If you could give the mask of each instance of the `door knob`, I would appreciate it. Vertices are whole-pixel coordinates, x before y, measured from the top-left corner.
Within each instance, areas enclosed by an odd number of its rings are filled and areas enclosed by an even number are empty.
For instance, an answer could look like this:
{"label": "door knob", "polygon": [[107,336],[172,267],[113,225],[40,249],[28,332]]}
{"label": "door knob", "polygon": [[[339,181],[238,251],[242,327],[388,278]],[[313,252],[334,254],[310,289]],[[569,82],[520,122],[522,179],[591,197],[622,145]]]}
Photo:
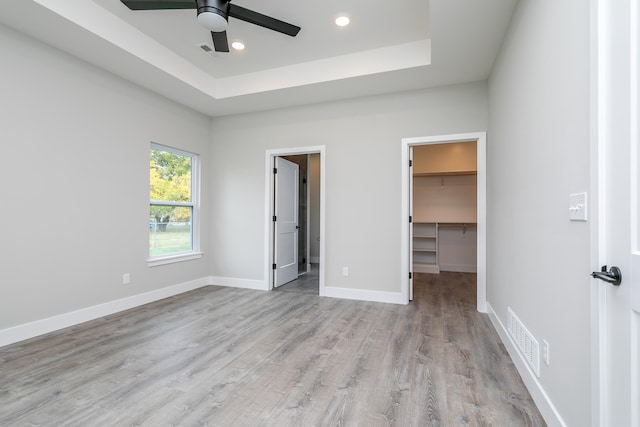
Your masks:
{"label": "door knob", "polygon": [[602,266],[602,267],[600,272],[595,272],[591,273],[591,277],[597,278],[611,284],[615,286],[619,286],[621,284],[622,276],[620,269],[613,265],[607,273],[607,266]]}

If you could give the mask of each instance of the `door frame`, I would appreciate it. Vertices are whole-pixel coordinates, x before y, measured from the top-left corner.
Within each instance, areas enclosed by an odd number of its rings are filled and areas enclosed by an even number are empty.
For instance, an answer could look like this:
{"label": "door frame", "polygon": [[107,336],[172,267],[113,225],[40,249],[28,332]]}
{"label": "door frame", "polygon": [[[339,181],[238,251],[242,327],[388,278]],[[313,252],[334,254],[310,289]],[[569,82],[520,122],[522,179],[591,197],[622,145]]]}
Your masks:
{"label": "door frame", "polygon": [[325,272],[325,171],[325,145],[320,146],[312,146],[289,148],[269,149],[265,151],[265,212],[264,239],[265,243],[264,252],[265,256],[264,261],[264,276],[268,285],[268,290],[274,290],[272,267],[274,256],[274,225],[272,220],[274,213],[274,177],[273,170],[275,162],[275,158],[284,156],[293,155],[316,154],[320,154],[320,204],[319,208],[320,220],[320,232],[319,295],[324,297],[325,291],[325,286],[324,282]]}
{"label": "door frame", "polygon": [[477,311],[487,313],[486,290],[486,162],[486,132],[474,132],[472,133],[440,135],[436,136],[403,138],[401,142],[401,266],[401,299],[404,303],[409,304],[410,281],[409,276],[411,270],[409,265],[410,231],[409,221],[410,211],[410,197],[409,190],[411,177],[411,170],[409,166],[409,151],[411,146],[452,143],[470,141],[475,141],[477,150]]}

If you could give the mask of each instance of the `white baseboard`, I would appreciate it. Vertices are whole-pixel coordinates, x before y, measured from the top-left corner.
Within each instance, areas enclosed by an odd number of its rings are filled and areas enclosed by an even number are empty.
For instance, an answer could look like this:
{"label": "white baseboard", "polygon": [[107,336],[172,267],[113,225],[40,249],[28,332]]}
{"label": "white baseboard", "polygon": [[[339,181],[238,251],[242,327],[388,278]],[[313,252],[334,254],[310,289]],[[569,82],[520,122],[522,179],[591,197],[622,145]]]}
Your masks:
{"label": "white baseboard", "polygon": [[475,273],[477,273],[477,269],[476,265],[465,265],[445,264],[440,264],[440,271],[449,272]]}
{"label": "white baseboard", "polygon": [[325,286],[324,289],[320,296],[356,300],[378,302],[407,305],[407,301],[403,301],[401,293],[355,289],[347,288],[329,287]]}
{"label": "white baseboard", "polygon": [[309,262],[312,264],[319,264],[320,262],[320,257],[310,257]]}
{"label": "white baseboard", "polygon": [[489,303],[487,301],[487,312],[492,323],[499,335],[527,388],[548,426],[553,427],[566,427],[565,423],[542,386],[522,355],[517,349],[516,345],[505,327]]}
{"label": "white baseboard", "polygon": [[209,276],[191,281],[124,298],[58,315],[9,328],[0,330],[0,346],[4,346],[68,327],[116,313],[169,297],[193,290],[210,284]]}
{"label": "white baseboard", "polygon": [[211,276],[209,279],[209,284],[221,286],[238,288],[258,290],[262,290],[269,291],[269,286],[267,282],[263,280],[246,279],[242,279],[225,277]]}

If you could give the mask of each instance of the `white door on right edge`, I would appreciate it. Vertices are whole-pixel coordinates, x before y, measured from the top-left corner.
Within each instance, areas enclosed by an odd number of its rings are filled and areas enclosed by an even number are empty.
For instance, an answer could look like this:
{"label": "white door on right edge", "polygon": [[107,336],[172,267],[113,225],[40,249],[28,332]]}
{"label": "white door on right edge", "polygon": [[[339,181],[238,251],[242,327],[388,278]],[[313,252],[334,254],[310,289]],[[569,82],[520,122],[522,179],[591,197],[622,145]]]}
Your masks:
{"label": "white door on right edge", "polygon": [[598,32],[600,44],[598,73],[601,78],[598,91],[600,141],[598,157],[600,161],[600,229],[598,234],[601,250],[600,265],[592,267],[596,270],[604,264],[610,273],[614,266],[619,268],[622,278],[619,286],[600,280],[594,281],[605,307],[601,312],[600,347],[601,367],[605,372],[600,372],[601,388],[600,423],[609,426],[640,426],[640,353],[638,347],[640,340],[640,178],[639,113],[640,93],[637,88],[640,81],[637,64],[640,59],[638,29],[640,22],[637,0],[598,0],[600,17]]}

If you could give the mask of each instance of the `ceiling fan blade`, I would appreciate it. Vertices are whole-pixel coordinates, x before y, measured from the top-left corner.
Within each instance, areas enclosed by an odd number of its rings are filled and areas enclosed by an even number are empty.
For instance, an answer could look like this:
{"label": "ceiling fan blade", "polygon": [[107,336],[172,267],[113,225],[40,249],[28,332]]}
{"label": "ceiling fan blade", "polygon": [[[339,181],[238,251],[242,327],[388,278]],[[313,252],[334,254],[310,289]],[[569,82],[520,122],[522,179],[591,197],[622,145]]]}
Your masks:
{"label": "ceiling fan blade", "polygon": [[211,32],[215,51],[218,52],[229,52],[229,48],[227,36],[225,31],[221,32]]}
{"label": "ceiling fan blade", "polygon": [[269,29],[294,37],[299,33],[300,27],[282,21],[236,5],[230,2],[229,7],[229,16]]}
{"label": "ceiling fan blade", "polygon": [[197,9],[197,4],[195,0],[125,0],[121,0],[122,3],[132,10],[154,10],[177,9]]}

